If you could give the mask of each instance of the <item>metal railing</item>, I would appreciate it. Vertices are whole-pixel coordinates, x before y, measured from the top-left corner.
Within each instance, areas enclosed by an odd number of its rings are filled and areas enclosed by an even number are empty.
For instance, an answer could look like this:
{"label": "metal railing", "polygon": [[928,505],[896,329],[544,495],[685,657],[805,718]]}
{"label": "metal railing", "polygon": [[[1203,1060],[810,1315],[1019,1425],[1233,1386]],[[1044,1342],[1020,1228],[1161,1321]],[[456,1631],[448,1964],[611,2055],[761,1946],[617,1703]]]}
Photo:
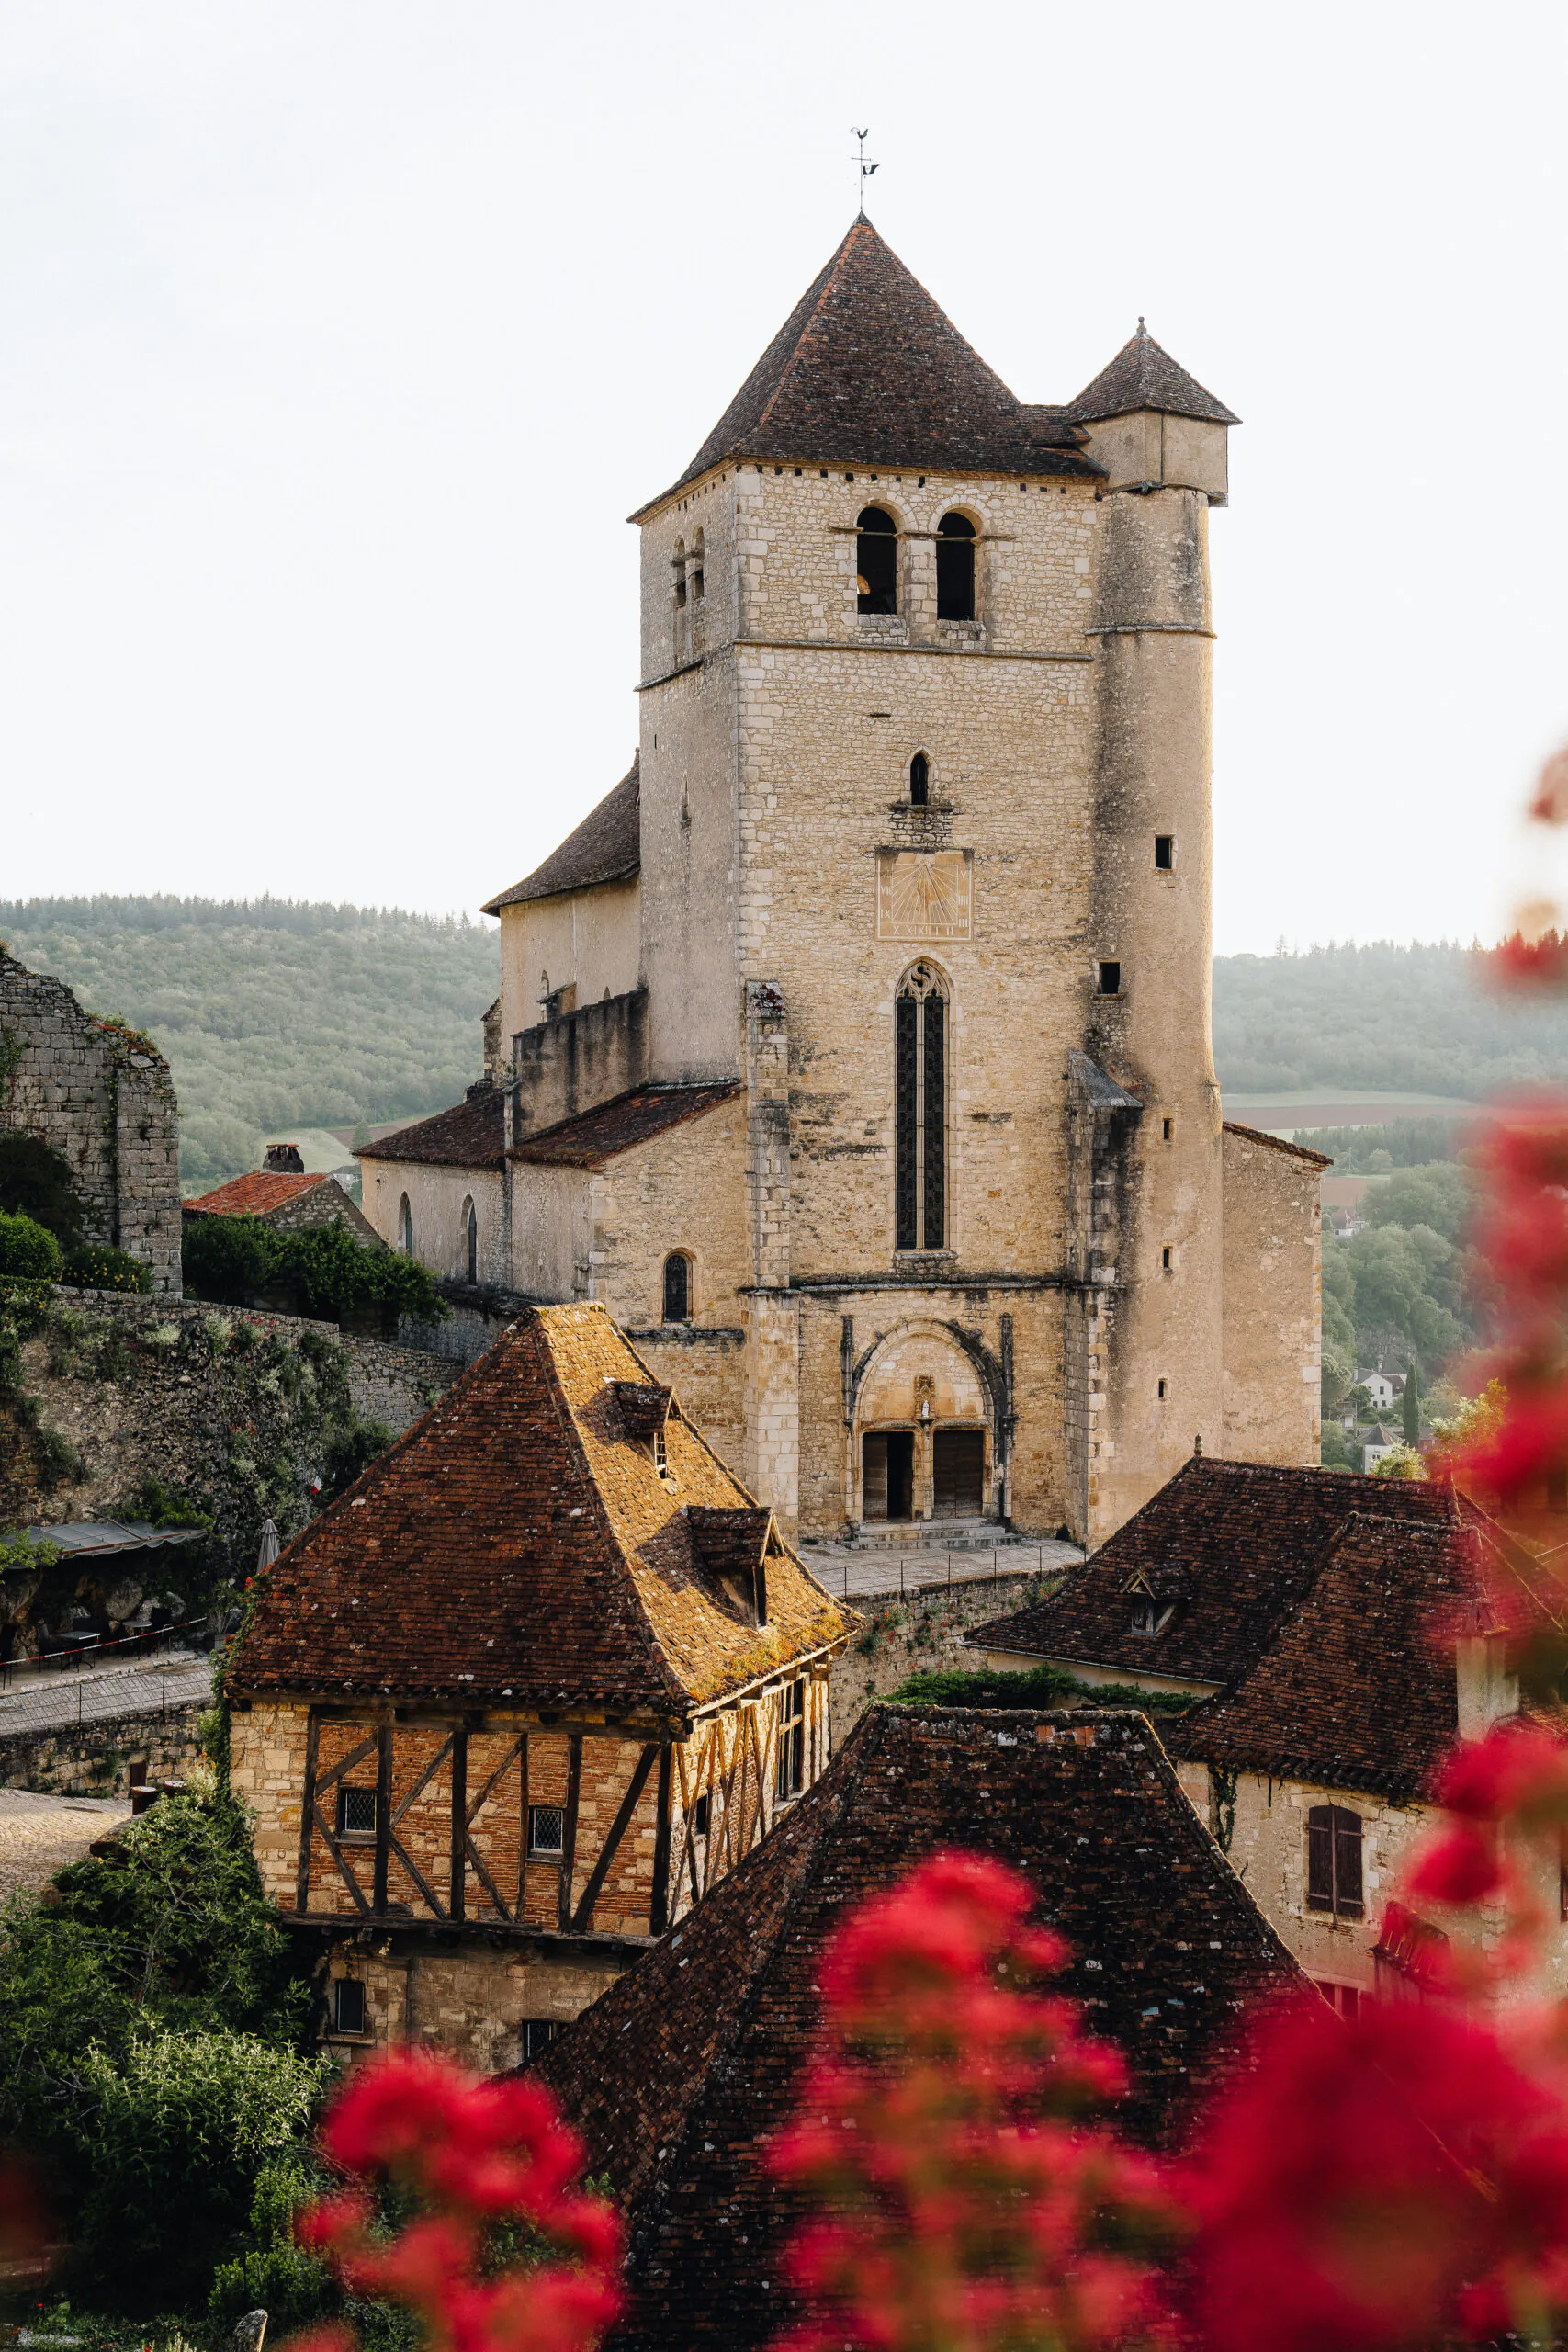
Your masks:
{"label": "metal railing", "polygon": [[[990,1568],[972,1570],[954,1577],[953,1557],[960,1550],[968,1557],[985,1557],[979,1547],[951,1545],[942,1547],[946,1552],[946,1577],[906,1582],[906,1547],[898,1547],[898,1591],[901,1599],[908,1593],[922,1594],[974,1584],[998,1582],[1008,1578],[1040,1575],[1063,1565],[1060,1561],[1045,1562],[1043,1544],[1016,1543],[989,1548]],[[850,1564],[847,1555],[842,1562],[842,1598],[850,1600]],[[862,1598],[881,1597],[885,1590],[890,1596],[892,1588],[890,1576],[886,1586],[860,1593]],[[871,1555],[865,1565],[856,1561],[857,1577],[865,1577]],[[1026,1556],[1032,1548],[1037,1555],[1032,1566]],[[998,1556],[1004,1555],[1006,1564],[998,1567]]]}
{"label": "metal railing", "polygon": [[39,1657],[0,1661],[0,1691],[11,1689],[16,1682],[68,1681],[92,1669],[82,1662],[110,1658],[118,1668],[133,1667],[156,1655],[160,1646],[171,1647],[176,1635],[191,1636],[196,1629],[207,1626],[210,1619],[204,1615],[110,1640],[90,1639],[76,1646],[51,1651]]}

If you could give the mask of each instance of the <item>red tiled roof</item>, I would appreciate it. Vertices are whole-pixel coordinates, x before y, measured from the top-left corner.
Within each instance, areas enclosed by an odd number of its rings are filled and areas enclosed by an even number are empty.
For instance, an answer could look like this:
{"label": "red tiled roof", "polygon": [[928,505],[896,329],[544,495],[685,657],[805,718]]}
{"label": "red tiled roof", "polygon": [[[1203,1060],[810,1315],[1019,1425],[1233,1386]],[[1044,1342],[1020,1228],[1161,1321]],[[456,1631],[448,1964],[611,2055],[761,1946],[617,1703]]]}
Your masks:
{"label": "red tiled roof", "polygon": [[225,1216],[265,1216],[323,1184],[336,1182],[331,1175],[262,1170],[235,1178],[209,1193],[182,1202],[184,1213]]}
{"label": "red tiled roof", "polygon": [[1175,1756],[1342,1789],[1371,1791],[1403,1802],[1421,1794],[1438,1761],[1458,1736],[1456,1677],[1449,1634],[1477,1591],[1472,1538],[1456,1524],[1413,1525],[1409,1520],[1357,1512],[1348,1519],[1307,1597],[1252,1670],[1232,1690],[1205,1702],[1162,1735]]}
{"label": "red tiled roof", "polygon": [[1054,408],[1022,403],[980,357],[869,222],[861,217],[795,307],[677,482],[631,519],[635,520],[730,456],[1098,478],[1104,469],[1079,451],[1081,438]]}
{"label": "red tiled roof", "polygon": [[863,1718],[821,1780],[682,1926],[612,1986],[543,2057],[539,2070],[588,2143],[590,2171],[606,2173],[628,2226],[630,2309],[605,2352],[750,2352],[782,2335],[793,2315],[780,2257],[804,2214],[799,2194],[769,2180],[765,2140],[788,2118],[820,2014],[817,1981],[823,1943],[844,1911],[943,1847],[993,1853],[1029,1876],[1040,1894],[1039,1913],[1073,1948],[1063,1988],[1086,2003],[1090,2030],[1122,2047],[1133,2077],[1123,2121],[1145,2141],[1171,2144],[1208,2086],[1235,2062],[1247,2010],[1259,1996],[1301,1983],[1295,1965],[1194,1814],[1146,1720],[1132,1713],[970,1713],[882,1704]]}
{"label": "red tiled roof", "polygon": [[475,1089],[464,1102],[446,1111],[387,1135],[355,1154],[362,1160],[407,1161],[475,1168],[501,1168],[504,1153],[504,1095],[498,1086],[484,1086]]}
{"label": "red tiled roof", "polygon": [[576,1703],[678,1718],[840,1638],[853,1622],[787,1551],[768,1562],[768,1623],[759,1627],[709,1572],[687,1516],[691,1505],[741,1510],[754,1501],[675,1408],[663,1426],[668,1475],[661,1476],[650,1444],[627,1431],[615,1384],[652,1385],[650,1374],[600,1305],[536,1309],[509,1330],[417,1424],[287,1549],[262,1585],[228,1678],[233,1690],[373,1694],[537,1708]]}
{"label": "red tiled roof", "polygon": [[737,1080],[687,1087],[646,1087],[635,1089],[513,1146],[508,1156],[514,1161],[597,1168],[619,1154],[729,1100],[742,1090]]}
{"label": "red tiled roof", "polygon": [[1331,1157],[1296,1144],[1282,1137],[1234,1122],[1223,1122],[1224,1132],[1235,1135],[1247,1141],[1285,1154],[1309,1164],[1326,1168],[1334,1164]]}
{"label": "red tiled roof", "polygon": [[633,877],[640,868],[639,755],[635,755],[630,771],[589,813],[546,860],[525,878],[484,904],[481,911],[497,916],[504,907]]}
{"label": "red tiled roof", "polygon": [[[1049,1597],[1030,1608],[976,1627],[966,1637],[975,1645],[1225,1686],[1234,1683],[1258,1662],[1320,1573],[1351,1513],[1373,1512],[1404,1527],[1453,1526],[1456,1510],[1449,1488],[1417,1481],[1371,1482],[1350,1474],[1194,1458]],[[1162,1633],[1152,1637],[1132,1632],[1128,1587],[1138,1574],[1152,1570],[1182,1572],[1189,1590]]]}
{"label": "red tiled roof", "polygon": [[1146,409],[1233,426],[1242,421],[1184,370],[1147,332],[1140,319],[1138,330],[1103,370],[1062,412],[1072,420],[1088,424]]}

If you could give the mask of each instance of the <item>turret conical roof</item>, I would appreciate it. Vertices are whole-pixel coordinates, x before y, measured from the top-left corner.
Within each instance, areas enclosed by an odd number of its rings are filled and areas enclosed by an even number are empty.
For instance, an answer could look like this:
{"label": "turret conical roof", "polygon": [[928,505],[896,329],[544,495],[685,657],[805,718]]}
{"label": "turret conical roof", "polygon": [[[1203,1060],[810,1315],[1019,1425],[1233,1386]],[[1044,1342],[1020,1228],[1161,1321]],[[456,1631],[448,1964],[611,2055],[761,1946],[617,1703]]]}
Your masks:
{"label": "turret conical roof", "polygon": [[1137,331],[1106,368],[1060,413],[1065,419],[1083,424],[1146,409],[1232,426],[1242,421],[1184,370],[1148,333],[1141,317]]}
{"label": "turret conical roof", "polygon": [[861,216],[775,335],[673,488],[679,490],[729,457],[998,472],[1098,474],[1101,469],[1078,452],[1078,436],[1058,410],[1023,404],[980,357],[865,218]]}

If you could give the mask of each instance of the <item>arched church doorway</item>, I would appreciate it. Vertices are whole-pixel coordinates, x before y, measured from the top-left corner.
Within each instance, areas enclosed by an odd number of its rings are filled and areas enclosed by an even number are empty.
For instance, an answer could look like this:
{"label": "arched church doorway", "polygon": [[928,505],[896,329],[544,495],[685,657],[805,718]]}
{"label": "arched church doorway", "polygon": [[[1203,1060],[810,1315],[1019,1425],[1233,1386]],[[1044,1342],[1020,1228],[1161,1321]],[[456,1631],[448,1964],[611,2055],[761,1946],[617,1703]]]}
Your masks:
{"label": "arched church doorway", "polygon": [[1001,1507],[994,1449],[993,1402],[982,1366],[953,1332],[937,1322],[903,1324],[885,1335],[857,1366],[845,1516],[865,1523],[966,1520],[992,1515]]}

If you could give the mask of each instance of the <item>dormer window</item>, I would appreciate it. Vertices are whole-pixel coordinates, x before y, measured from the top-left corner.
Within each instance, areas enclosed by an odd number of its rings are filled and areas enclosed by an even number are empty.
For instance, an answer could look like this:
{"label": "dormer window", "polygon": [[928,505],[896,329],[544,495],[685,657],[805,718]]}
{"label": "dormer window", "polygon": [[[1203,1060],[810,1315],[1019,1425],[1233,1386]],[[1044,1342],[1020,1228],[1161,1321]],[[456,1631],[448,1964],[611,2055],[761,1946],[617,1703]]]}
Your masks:
{"label": "dormer window", "polygon": [[1134,1599],[1129,1631],[1140,1635],[1154,1637],[1164,1630],[1174,1613],[1174,1604],[1160,1602],[1151,1597],[1143,1596]]}
{"label": "dormer window", "polygon": [[897,538],[893,518],[879,507],[869,506],[862,510],[857,520],[857,612],[863,616],[888,616],[897,615]]}

